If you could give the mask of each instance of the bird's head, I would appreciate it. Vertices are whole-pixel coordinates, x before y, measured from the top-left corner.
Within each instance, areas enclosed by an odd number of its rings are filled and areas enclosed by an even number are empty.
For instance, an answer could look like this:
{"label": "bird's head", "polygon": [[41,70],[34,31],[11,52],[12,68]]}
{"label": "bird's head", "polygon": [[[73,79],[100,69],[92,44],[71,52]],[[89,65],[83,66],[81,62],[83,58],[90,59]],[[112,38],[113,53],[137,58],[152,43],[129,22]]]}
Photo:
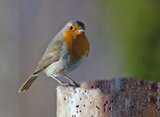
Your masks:
{"label": "bird's head", "polygon": [[68,22],[65,26],[63,30],[64,39],[65,38],[70,40],[71,39],[77,39],[75,38],[79,35],[84,35],[85,33],[85,25],[80,21],[78,21],[72,20]]}

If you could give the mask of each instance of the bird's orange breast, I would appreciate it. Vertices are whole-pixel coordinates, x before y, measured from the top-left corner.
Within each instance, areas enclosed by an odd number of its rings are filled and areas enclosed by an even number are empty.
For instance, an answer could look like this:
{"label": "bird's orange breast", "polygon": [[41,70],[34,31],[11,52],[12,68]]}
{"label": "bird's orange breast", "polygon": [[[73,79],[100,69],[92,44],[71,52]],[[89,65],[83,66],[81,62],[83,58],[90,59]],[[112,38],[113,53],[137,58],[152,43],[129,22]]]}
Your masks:
{"label": "bird's orange breast", "polygon": [[76,36],[77,35],[70,34],[66,34],[68,33],[64,34],[64,42],[66,43],[67,51],[69,52],[70,56],[71,59],[73,63],[75,63],[82,59],[82,57],[87,56],[89,51],[89,43],[87,38],[85,34],[84,33]]}

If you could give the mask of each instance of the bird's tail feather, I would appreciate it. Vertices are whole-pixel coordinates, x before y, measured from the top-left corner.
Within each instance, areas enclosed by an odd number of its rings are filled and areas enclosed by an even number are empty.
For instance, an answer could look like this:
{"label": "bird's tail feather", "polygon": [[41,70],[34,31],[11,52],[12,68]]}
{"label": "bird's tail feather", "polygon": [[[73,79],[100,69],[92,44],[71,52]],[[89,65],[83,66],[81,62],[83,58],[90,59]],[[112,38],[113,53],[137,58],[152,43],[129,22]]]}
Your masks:
{"label": "bird's tail feather", "polygon": [[27,80],[20,88],[18,92],[20,93],[29,89],[33,82],[38,78],[38,74],[34,74],[30,76]]}

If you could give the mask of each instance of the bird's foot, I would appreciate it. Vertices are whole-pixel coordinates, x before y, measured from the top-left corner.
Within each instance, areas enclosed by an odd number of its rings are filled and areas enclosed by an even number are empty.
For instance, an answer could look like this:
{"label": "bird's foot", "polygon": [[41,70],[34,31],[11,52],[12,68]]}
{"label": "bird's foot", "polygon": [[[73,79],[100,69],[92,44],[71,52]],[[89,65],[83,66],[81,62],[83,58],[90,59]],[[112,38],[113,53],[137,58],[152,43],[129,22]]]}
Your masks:
{"label": "bird's foot", "polygon": [[66,82],[62,82],[61,85],[64,86],[74,86],[71,84]]}
{"label": "bird's foot", "polygon": [[81,85],[77,84],[79,83],[73,82],[71,84],[76,87],[79,87]]}
{"label": "bird's foot", "polygon": [[79,87],[80,85],[74,82],[73,83],[63,82],[60,84],[63,86],[70,86]]}
{"label": "bird's foot", "polygon": [[73,80],[66,75],[64,75],[65,78],[70,81],[71,85],[75,87],[80,87],[80,85],[78,84]]}

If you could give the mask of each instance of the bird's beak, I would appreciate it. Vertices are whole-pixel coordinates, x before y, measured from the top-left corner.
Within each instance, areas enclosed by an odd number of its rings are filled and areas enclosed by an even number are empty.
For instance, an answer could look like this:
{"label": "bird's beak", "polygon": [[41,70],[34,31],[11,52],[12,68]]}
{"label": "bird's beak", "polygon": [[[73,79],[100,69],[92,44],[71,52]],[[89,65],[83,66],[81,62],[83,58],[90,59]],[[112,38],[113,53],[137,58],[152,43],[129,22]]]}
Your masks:
{"label": "bird's beak", "polygon": [[79,29],[78,32],[78,34],[81,34],[85,32],[85,30],[81,29]]}

